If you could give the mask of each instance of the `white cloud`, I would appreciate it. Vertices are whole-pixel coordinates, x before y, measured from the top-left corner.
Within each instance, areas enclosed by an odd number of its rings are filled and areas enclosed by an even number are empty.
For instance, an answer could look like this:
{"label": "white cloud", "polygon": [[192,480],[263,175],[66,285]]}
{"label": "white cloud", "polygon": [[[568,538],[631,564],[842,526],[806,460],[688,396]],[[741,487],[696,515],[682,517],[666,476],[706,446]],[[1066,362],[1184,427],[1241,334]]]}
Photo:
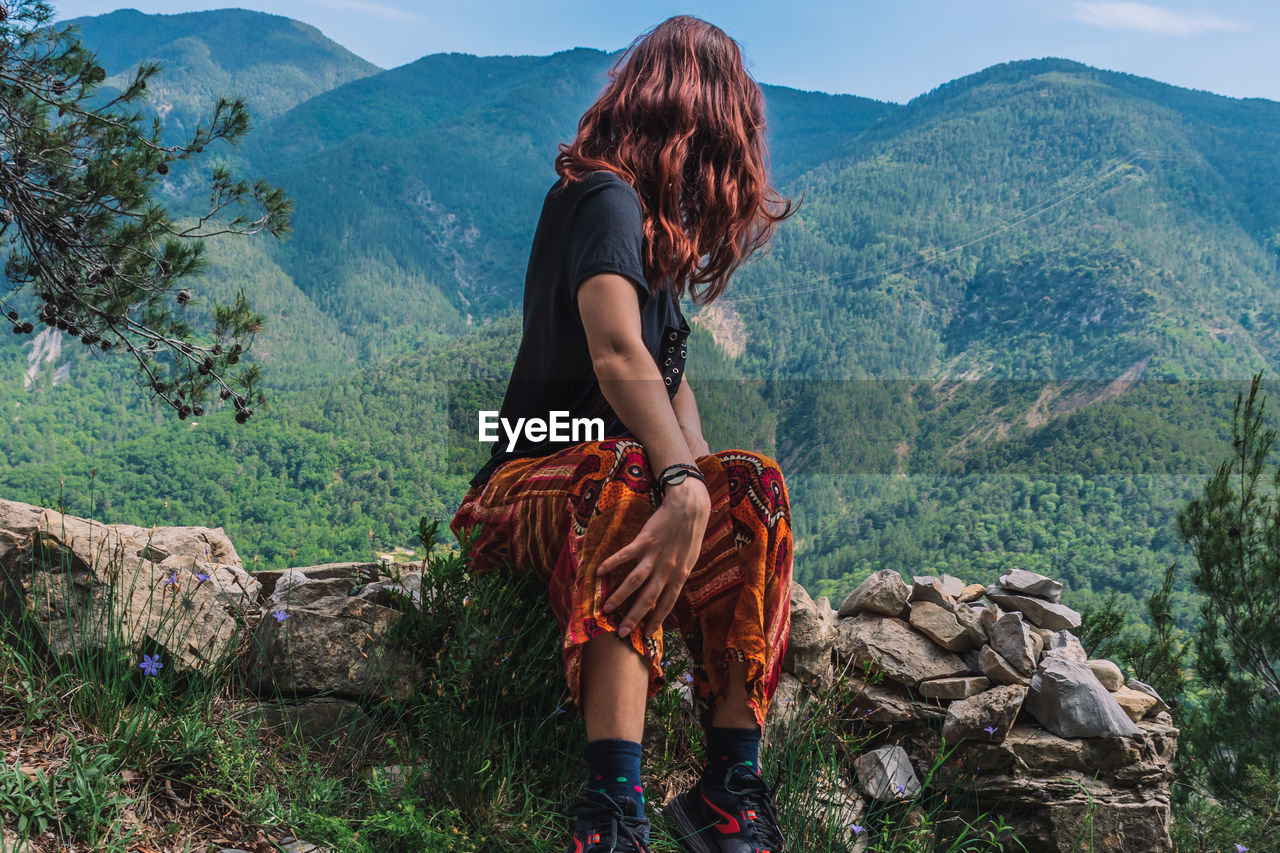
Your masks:
{"label": "white cloud", "polygon": [[369,16],[397,22],[412,23],[426,22],[428,20],[425,16],[409,10],[399,8],[370,0],[312,0],[317,4],[331,8],[351,10]]}
{"label": "white cloud", "polygon": [[1130,30],[1169,35],[1194,35],[1209,32],[1238,31],[1246,28],[1243,23],[1207,13],[1179,12],[1139,2],[1076,2],[1075,7],[1075,18],[1084,23],[1110,30]]}

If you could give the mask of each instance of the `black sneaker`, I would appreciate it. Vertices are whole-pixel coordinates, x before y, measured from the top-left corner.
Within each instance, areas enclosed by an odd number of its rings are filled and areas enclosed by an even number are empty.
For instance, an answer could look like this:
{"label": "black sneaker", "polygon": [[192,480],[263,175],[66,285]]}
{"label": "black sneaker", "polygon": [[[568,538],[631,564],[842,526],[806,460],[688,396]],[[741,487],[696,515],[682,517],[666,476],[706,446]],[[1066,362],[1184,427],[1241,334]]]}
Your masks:
{"label": "black sneaker", "polygon": [[[565,853],[650,853],[648,845],[650,830],[650,824],[647,818],[633,816],[630,802],[620,803],[602,793],[596,793],[592,798],[588,798],[570,808],[566,814],[575,820],[572,840],[565,849]],[[606,803],[593,797],[603,797]]]}
{"label": "black sneaker", "polygon": [[665,813],[671,816],[682,834],[679,840],[692,853],[785,853],[783,837],[776,817],[773,800],[773,791],[747,763],[739,763],[729,768],[726,774],[725,792],[703,787],[701,781],[691,789],[673,799],[665,808]]}

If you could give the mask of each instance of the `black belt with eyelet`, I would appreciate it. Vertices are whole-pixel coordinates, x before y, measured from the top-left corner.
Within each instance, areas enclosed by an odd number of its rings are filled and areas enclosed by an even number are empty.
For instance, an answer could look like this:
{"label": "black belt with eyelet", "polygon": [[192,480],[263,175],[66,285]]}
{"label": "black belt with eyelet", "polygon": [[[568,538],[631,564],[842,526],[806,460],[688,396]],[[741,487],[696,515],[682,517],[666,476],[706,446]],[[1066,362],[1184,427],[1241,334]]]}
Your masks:
{"label": "black belt with eyelet", "polygon": [[669,389],[677,387],[680,375],[684,369],[687,356],[687,341],[690,331],[666,324],[658,349],[657,360],[660,371],[665,383]]}

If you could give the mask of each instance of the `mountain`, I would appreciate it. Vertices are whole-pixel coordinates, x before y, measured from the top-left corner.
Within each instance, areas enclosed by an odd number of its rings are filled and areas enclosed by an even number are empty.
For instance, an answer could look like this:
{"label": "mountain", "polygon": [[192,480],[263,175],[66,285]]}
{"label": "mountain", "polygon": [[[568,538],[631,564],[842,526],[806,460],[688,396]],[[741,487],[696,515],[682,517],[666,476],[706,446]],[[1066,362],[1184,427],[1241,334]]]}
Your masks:
{"label": "mountain", "polygon": [[[696,313],[689,372],[714,446],[750,445],[783,461],[795,513],[797,575],[819,594],[837,594],[877,567],[993,580],[1014,565],[1064,578],[1077,604],[1117,589],[1134,609],[1181,550],[1172,515],[1213,469],[1229,439],[1229,404],[1249,373],[1280,361],[1280,103],[1220,97],[1055,58],[1001,64],[958,79],[901,105],[765,85],[773,175],[786,195],[806,200],[766,253],[744,266],[714,309]],[[392,70],[361,74],[298,99],[256,128],[239,149],[221,154],[240,171],[281,185],[298,204],[291,238],[210,241],[213,268],[196,294],[225,299],[239,286],[269,319],[252,352],[267,365],[272,407],[239,429],[221,412],[184,424],[148,407],[118,361],[79,353],[56,337],[0,343],[0,405],[12,415],[0,485],[6,497],[53,506],[63,496],[83,515],[100,514],[103,499],[123,518],[173,523],[224,518],[231,534],[255,543],[264,563],[361,557],[371,529],[380,546],[412,538],[417,514],[447,515],[484,450],[474,440],[474,410],[496,406],[518,337],[518,306],[529,243],[558,143],[567,140],[619,54],[579,48],[542,57],[435,54]],[[130,57],[179,39],[143,35],[178,16],[141,16]],[[206,39],[209,69],[246,69],[236,46]],[[207,32],[231,32],[246,12],[207,13]],[[260,51],[263,62],[283,62],[293,43],[276,39]],[[1195,606],[1184,585],[1175,606],[1184,618]],[[174,192],[162,199],[179,211],[195,202]]]}
{"label": "mountain", "polygon": [[104,94],[121,91],[142,61],[158,61],[163,68],[148,84],[149,108],[164,121],[166,142],[172,143],[188,138],[200,120],[208,121],[218,95],[244,97],[256,127],[324,91],[382,70],[324,36],[318,29],[290,18],[242,9],[226,9],[163,15],[124,9],[101,15],[71,18],[58,23],[75,27],[84,43],[93,50],[108,76],[102,87]]}

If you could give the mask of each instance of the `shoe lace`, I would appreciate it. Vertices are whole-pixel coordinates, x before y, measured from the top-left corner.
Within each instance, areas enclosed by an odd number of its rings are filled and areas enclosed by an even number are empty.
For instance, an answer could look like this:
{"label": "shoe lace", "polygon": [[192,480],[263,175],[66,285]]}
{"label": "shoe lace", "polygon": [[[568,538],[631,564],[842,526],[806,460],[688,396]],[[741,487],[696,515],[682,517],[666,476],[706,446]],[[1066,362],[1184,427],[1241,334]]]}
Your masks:
{"label": "shoe lace", "polygon": [[[583,818],[593,827],[601,827],[607,822],[609,826],[610,844],[608,850],[613,853],[652,853],[643,839],[644,830],[648,822],[645,818],[631,816],[624,813],[618,803],[603,792],[595,792],[594,796],[601,797],[608,802],[592,798],[584,800],[568,808],[564,813],[571,818]],[[625,842],[627,846],[619,846],[619,842]]]}
{"label": "shoe lace", "polygon": [[757,820],[752,823],[759,842],[767,846],[771,853],[785,853],[784,848],[785,843],[776,815],[773,796],[777,787],[767,785],[754,769],[742,761],[730,767],[727,771],[725,789],[730,793],[740,797],[747,807],[756,812]]}

